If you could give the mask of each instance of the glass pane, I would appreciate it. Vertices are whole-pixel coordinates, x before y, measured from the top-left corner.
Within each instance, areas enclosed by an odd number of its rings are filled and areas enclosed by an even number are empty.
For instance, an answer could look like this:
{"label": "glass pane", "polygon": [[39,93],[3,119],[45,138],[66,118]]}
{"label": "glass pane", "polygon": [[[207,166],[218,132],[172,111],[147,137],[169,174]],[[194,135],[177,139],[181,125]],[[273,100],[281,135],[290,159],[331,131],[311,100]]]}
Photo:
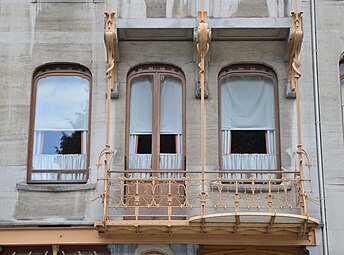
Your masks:
{"label": "glass pane", "polygon": [[160,153],[171,153],[175,154],[176,152],[176,136],[172,134],[173,135],[165,134],[164,135],[160,135]]}
{"label": "glass pane", "polygon": [[42,150],[41,154],[81,154],[82,152],[82,146],[81,142],[82,132],[80,131],[71,132],[69,131],[64,132],[56,131],[44,131],[43,134],[44,140],[43,138],[43,143]]}
{"label": "glass pane", "polygon": [[88,126],[89,96],[89,81],[84,78],[76,76],[48,76],[50,77],[43,78],[38,81],[37,88],[36,102],[35,121],[35,131],[57,131],[59,130],[64,131],[87,130]]}
{"label": "glass pane", "polygon": [[257,131],[250,130],[250,131],[246,130],[244,131],[231,131],[231,142],[232,140],[231,147],[231,153],[241,153],[241,154],[245,153],[250,154],[254,153],[261,154],[265,154],[267,153],[266,142],[266,135],[265,137],[266,132],[261,130]]}
{"label": "glass pane", "polygon": [[137,150],[137,154],[151,154],[152,152],[152,135],[138,135],[138,141]]}
{"label": "glass pane", "polygon": [[152,80],[153,80],[152,76],[139,76],[141,77],[134,78],[131,83],[130,108],[130,135],[137,134],[152,134]]}
{"label": "glass pane", "polygon": [[182,81],[179,79],[172,76],[162,75],[161,78],[161,87],[160,110],[160,134],[182,134]]}
{"label": "glass pane", "polygon": [[239,77],[235,76],[236,77],[229,77],[222,80],[221,85],[221,110],[222,130],[271,130],[275,129],[274,97],[274,85],[272,80],[261,76],[243,76]]}

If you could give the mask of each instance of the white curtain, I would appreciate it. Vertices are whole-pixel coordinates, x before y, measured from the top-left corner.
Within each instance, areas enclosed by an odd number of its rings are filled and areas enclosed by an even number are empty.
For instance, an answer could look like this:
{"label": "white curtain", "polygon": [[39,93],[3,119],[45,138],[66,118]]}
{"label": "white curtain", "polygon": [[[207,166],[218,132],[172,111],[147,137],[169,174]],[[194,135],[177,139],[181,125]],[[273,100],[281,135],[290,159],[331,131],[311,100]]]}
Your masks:
{"label": "white curtain", "polygon": [[[172,76],[161,76],[161,82],[160,111],[160,134],[170,134],[176,136],[176,153],[160,153],[160,170],[167,170],[169,169],[176,170],[182,169],[182,122],[182,81],[179,79]],[[179,178],[183,175],[180,173],[161,173],[160,177],[165,178],[170,177],[175,178]]]}
{"label": "white curtain", "polygon": [[[130,108],[130,125],[129,146],[128,167],[131,169],[152,169],[152,154],[137,154],[137,143],[138,135],[147,134],[152,134],[152,95],[153,91],[152,82],[152,76],[141,76],[133,79],[131,83]],[[152,175],[149,173],[142,173],[140,174],[131,174],[128,176],[139,178],[148,178]]]}
{"label": "white curtain", "polygon": [[160,134],[182,134],[182,84],[181,80],[171,76],[161,76],[161,85],[160,108]]}
{"label": "white curtain", "polygon": [[[240,77],[234,77],[226,78],[222,81],[221,90],[221,117],[222,121],[221,125],[222,131],[222,170],[276,170],[277,166],[276,151],[276,143],[274,105],[274,86],[272,81],[267,78],[256,76],[244,76]],[[231,130],[265,130],[267,139],[267,154],[231,154]],[[225,173],[224,178],[234,178]],[[258,176],[263,178],[263,175]]]}
{"label": "white curtain", "polygon": [[37,155],[33,155],[33,163],[32,165],[33,169],[47,169],[51,170],[68,169],[86,169],[86,161],[87,159],[86,154],[52,154],[54,155],[48,154],[39,154]]}
{"label": "white curtain", "polygon": [[265,130],[274,129],[275,118],[274,115],[274,91],[273,82],[267,78],[255,76],[245,76],[241,77],[234,77],[226,78],[222,81],[221,92],[222,130]]}
{"label": "white curtain", "polygon": [[[34,136],[32,166],[33,170],[47,170],[70,169],[86,169],[87,136],[88,126],[89,104],[89,96],[90,88],[88,79],[77,76],[49,76],[39,80],[37,84],[36,104],[35,115],[35,129]],[[76,132],[81,132],[81,154],[56,154],[50,151],[46,153],[43,149],[45,144],[49,144],[50,148],[55,145],[49,136],[45,135],[48,132],[65,133],[71,133]],[[57,176],[55,173],[33,173],[31,178],[34,180],[56,180]],[[63,174],[60,178],[71,179],[76,179],[85,178],[84,174]],[[56,144],[57,149],[60,145]]]}
{"label": "white curtain", "polygon": [[139,134],[152,134],[152,76],[141,76],[133,79],[131,83],[130,108],[130,135]]}

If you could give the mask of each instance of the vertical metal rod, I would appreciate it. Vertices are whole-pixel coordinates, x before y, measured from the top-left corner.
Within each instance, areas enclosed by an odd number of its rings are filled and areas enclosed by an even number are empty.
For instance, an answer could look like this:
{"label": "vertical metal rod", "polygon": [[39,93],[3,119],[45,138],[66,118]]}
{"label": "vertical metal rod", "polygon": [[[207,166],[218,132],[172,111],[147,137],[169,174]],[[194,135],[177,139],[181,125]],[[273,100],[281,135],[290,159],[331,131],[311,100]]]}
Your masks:
{"label": "vertical metal rod", "polygon": [[204,89],[205,85],[204,70],[204,55],[202,52],[201,61],[201,107],[201,162],[202,182],[202,193],[206,192],[205,191],[205,125],[204,121],[205,117],[204,106]]}
{"label": "vertical metal rod", "polygon": [[[301,112],[300,93],[299,78],[297,78],[296,81],[295,87],[296,91],[297,117],[297,123],[298,141],[297,150],[298,148],[299,165],[300,177],[301,193],[301,198],[302,202],[301,207],[301,211],[302,215],[307,215],[307,208],[305,191],[304,184],[303,162],[303,156],[302,141],[301,120]],[[297,58],[298,60],[298,56],[294,56]]]}
{"label": "vertical metal rod", "polygon": [[108,182],[109,174],[109,159],[110,147],[109,143],[110,139],[110,108],[111,88],[111,83],[112,79],[108,77],[107,97],[106,106],[106,142],[105,149],[104,178],[104,188],[103,209],[103,221],[104,225],[106,223],[107,215],[107,211],[109,192],[109,180]]}

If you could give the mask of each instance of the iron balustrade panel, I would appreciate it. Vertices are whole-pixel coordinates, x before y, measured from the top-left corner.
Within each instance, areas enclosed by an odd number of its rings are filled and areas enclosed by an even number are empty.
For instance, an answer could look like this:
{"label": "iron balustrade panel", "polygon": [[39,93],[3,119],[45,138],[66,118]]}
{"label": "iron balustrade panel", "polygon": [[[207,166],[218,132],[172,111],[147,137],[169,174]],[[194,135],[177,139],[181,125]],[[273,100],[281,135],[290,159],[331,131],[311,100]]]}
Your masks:
{"label": "iron balustrade panel", "polygon": [[[201,173],[176,170],[162,171],[133,170],[124,172],[111,171],[109,180],[109,201],[107,205],[107,220],[175,220],[188,219],[201,214],[201,187],[202,182]],[[250,171],[228,171],[206,172],[204,177],[206,200],[205,207],[207,215],[230,213],[257,212],[301,214],[302,200],[303,191],[300,184],[307,181],[300,178],[299,172],[293,171]]]}

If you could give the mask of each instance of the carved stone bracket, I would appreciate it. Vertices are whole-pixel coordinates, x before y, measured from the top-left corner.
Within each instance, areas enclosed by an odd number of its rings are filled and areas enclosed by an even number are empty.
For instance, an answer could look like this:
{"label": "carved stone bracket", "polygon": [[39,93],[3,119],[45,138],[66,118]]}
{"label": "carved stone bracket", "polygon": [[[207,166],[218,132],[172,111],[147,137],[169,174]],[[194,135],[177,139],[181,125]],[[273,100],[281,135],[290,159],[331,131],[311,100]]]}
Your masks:
{"label": "carved stone bracket", "polygon": [[118,98],[118,91],[117,72],[116,43],[115,20],[115,12],[111,11],[106,11],[105,14],[106,21],[104,38],[107,52],[107,64],[108,62],[106,74],[108,81],[111,86],[111,98]]}

